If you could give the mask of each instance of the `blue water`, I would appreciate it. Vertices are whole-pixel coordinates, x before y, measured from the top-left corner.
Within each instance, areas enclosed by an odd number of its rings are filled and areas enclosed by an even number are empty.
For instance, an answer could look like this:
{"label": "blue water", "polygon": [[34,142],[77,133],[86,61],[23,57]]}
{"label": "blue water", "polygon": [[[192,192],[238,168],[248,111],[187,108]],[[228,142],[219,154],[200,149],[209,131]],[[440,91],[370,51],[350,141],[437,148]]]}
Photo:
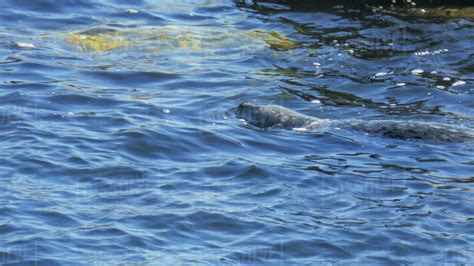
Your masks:
{"label": "blue water", "polygon": [[118,0],[4,0],[0,2],[0,254],[1,265],[215,265],[266,264],[270,265],[373,264],[471,264],[474,260],[474,143],[434,143],[412,140],[398,140],[352,132],[299,132],[281,129],[265,130],[256,129],[237,119],[231,109],[242,102],[278,104],[312,116],[334,119],[412,119],[474,127],[474,12],[467,7],[455,7],[463,12],[447,12],[427,6],[425,10],[384,9],[324,1],[318,5],[307,1],[287,3],[211,0],[188,1],[152,0],[130,1]]}

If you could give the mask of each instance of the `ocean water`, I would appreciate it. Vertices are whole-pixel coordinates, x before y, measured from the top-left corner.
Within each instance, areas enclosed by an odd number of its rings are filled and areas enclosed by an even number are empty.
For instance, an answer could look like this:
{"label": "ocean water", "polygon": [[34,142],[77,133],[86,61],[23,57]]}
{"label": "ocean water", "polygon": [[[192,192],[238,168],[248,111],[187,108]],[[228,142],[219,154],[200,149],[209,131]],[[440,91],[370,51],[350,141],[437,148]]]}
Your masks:
{"label": "ocean water", "polygon": [[312,116],[331,119],[375,119],[422,120],[474,128],[474,8],[469,6],[394,8],[355,4],[350,1],[242,1],[208,0],[189,1],[151,0],[132,1],[118,0],[4,0],[0,2],[0,244],[0,265],[245,265],[420,264],[468,265],[474,263],[474,143],[433,143],[416,140],[397,140],[350,131],[314,132],[254,128],[237,119],[232,109],[242,102],[278,104]]}

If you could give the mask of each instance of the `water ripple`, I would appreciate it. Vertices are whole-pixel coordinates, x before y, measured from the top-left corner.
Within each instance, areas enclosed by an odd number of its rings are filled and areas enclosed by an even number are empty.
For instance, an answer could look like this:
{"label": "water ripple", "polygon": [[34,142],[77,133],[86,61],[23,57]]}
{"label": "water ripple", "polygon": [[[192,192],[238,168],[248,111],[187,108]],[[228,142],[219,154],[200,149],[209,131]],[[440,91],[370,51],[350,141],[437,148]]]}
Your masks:
{"label": "water ripple", "polygon": [[2,134],[0,153],[0,265],[86,265],[109,264],[142,265],[291,264],[468,264],[473,258],[473,248],[474,148],[472,143],[432,143],[391,139],[331,128],[322,132],[301,132],[279,129],[258,129],[236,119],[233,108],[242,102],[279,104],[311,116],[330,119],[371,119],[420,120],[473,127],[473,10],[469,4],[441,7],[419,0],[414,8],[345,1],[241,1],[125,1],[121,0],[79,1],[1,1],[0,5],[0,127]]}

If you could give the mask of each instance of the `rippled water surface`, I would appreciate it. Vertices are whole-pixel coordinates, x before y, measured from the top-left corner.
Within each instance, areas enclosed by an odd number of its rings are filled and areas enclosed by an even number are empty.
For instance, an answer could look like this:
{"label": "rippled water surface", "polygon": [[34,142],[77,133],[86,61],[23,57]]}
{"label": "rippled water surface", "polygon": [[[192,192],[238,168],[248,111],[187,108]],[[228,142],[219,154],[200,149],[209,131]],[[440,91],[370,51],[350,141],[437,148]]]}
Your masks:
{"label": "rippled water surface", "polygon": [[287,1],[235,1],[213,0],[187,1],[63,0],[5,0],[0,2],[0,153],[0,261],[2,265],[161,265],[308,264],[357,263],[390,264],[474,263],[474,143],[433,143],[414,140],[398,140],[349,131],[303,132],[281,129],[262,130],[247,125],[235,117],[233,108],[242,102],[281,105],[312,116],[331,119],[372,119],[423,120],[474,128],[474,7],[426,7],[414,9],[367,6],[349,1]]}

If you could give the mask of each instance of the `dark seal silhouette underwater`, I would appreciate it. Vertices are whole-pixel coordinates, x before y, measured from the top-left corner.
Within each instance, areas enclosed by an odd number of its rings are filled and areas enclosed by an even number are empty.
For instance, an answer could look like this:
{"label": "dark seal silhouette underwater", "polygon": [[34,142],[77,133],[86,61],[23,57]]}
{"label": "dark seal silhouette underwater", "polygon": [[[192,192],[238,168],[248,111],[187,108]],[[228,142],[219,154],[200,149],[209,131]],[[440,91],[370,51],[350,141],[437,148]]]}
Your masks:
{"label": "dark seal silhouette underwater", "polygon": [[245,120],[249,124],[261,128],[281,128],[292,129],[315,130],[325,128],[340,128],[349,129],[392,138],[409,140],[414,139],[437,142],[465,142],[474,140],[474,131],[468,128],[438,123],[418,121],[390,120],[370,120],[348,119],[338,120],[322,119],[308,116],[278,105],[258,105],[247,103],[241,103],[236,109],[236,113],[237,117]]}

